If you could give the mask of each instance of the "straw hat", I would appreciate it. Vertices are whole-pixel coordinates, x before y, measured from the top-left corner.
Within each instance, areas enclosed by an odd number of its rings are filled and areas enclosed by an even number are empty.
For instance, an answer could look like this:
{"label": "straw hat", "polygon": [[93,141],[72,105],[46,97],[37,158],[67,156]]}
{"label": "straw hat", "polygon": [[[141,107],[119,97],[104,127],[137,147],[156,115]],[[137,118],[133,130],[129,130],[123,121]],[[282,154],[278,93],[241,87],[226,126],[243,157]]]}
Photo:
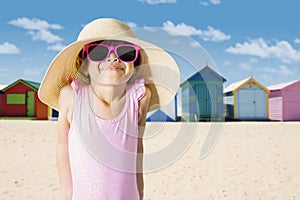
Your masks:
{"label": "straw hat", "polygon": [[166,51],[151,43],[138,39],[132,29],[124,23],[118,20],[111,18],[101,18],[88,23],[81,31],[76,41],[70,44],[58,53],[49,66],[40,86],[38,93],[40,100],[49,106],[58,110],[58,99],[61,88],[69,83],[69,78],[74,77],[78,74],[78,70],[74,64],[79,53],[85,44],[101,40],[121,40],[135,44],[141,47],[141,64],[138,68],[135,78],[144,78],[146,84],[150,89],[152,93],[150,103],[150,111],[157,109],[166,105],[173,99],[179,87],[180,76],[178,66],[174,60]]}

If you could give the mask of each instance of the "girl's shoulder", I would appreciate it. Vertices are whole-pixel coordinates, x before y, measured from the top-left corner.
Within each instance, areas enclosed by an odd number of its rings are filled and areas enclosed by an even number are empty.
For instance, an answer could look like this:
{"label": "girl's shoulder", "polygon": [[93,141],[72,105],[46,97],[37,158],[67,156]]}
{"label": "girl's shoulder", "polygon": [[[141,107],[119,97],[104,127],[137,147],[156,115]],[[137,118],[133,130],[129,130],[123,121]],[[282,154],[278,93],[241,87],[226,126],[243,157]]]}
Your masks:
{"label": "girl's shoulder", "polygon": [[73,96],[75,92],[71,85],[69,84],[67,85],[66,85],[61,89],[59,97],[59,111],[61,116],[66,118],[69,123],[71,123],[73,112]]}
{"label": "girl's shoulder", "polygon": [[62,98],[65,98],[63,99],[64,101],[66,97],[67,98],[71,96],[72,97],[74,93],[74,90],[70,84],[66,84],[68,85],[63,86],[60,92],[60,95],[58,95]]}
{"label": "girl's shoulder", "polygon": [[70,84],[66,84],[68,85],[63,86],[60,92],[59,97],[59,108],[60,112],[62,112],[67,111],[71,109],[73,104],[73,96],[75,91],[74,90]]}
{"label": "girl's shoulder", "polygon": [[151,91],[146,85],[145,88],[144,95],[138,100],[142,102],[140,103],[144,102],[147,103],[148,102],[149,104],[151,97]]}
{"label": "girl's shoulder", "polygon": [[146,85],[145,87],[145,92],[141,99],[139,101],[139,109],[138,107],[139,118],[138,122],[140,126],[145,126],[146,120],[146,116],[150,108],[149,106],[150,106],[151,95],[151,91]]}

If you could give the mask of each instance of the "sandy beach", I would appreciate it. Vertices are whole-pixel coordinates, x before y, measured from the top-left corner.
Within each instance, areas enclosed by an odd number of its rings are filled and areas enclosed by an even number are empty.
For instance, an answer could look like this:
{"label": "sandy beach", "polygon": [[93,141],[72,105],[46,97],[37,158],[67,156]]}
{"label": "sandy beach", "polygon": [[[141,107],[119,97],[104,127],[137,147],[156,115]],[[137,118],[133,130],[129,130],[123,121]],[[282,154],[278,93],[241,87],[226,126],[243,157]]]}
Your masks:
{"label": "sandy beach", "polygon": [[[144,143],[145,147],[145,200],[209,200],[227,199],[231,200],[252,199],[256,200],[260,199],[267,200],[271,199],[286,200],[300,199],[300,122],[227,122],[223,123],[149,123],[146,130]],[[0,200],[58,200],[58,178],[55,160],[56,121],[20,121],[0,120]],[[207,156],[201,157],[200,151],[205,146],[206,136],[211,133],[215,134],[214,129],[219,136],[216,144]]]}

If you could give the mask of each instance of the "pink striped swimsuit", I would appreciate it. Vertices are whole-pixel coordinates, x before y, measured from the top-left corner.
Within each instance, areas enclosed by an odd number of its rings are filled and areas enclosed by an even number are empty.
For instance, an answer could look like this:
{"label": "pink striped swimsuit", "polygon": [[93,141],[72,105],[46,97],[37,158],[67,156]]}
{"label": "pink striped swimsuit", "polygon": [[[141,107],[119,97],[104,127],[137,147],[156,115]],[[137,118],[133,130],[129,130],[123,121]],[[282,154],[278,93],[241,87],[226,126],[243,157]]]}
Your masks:
{"label": "pink striped swimsuit", "polygon": [[111,120],[105,120],[95,115],[90,105],[89,94],[89,90],[87,85],[80,85],[73,81],[71,85],[75,91],[73,117],[69,133],[69,153],[73,186],[73,200],[136,200],[140,199],[137,187],[136,174],[137,140],[138,142],[138,101],[144,96],[145,92],[144,82],[141,78],[134,83],[127,86],[125,103],[122,111],[117,117]]}

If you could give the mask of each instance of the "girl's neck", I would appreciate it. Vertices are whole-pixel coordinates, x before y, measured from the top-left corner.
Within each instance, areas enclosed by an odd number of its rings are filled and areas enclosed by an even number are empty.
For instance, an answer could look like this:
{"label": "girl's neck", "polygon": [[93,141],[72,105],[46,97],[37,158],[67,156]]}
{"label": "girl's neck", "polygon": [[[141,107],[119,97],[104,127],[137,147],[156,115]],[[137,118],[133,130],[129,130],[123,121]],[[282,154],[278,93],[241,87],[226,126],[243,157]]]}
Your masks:
{"label": "girl's neck", "polygon": [[94,83],[92,83],[91,82],[90,87],[95,96],[101,101],[106,104],[110,104],[109,105],[116,101],[120,100],[125,94],[126,92],[126,84],[110,85],[106,85]]}

